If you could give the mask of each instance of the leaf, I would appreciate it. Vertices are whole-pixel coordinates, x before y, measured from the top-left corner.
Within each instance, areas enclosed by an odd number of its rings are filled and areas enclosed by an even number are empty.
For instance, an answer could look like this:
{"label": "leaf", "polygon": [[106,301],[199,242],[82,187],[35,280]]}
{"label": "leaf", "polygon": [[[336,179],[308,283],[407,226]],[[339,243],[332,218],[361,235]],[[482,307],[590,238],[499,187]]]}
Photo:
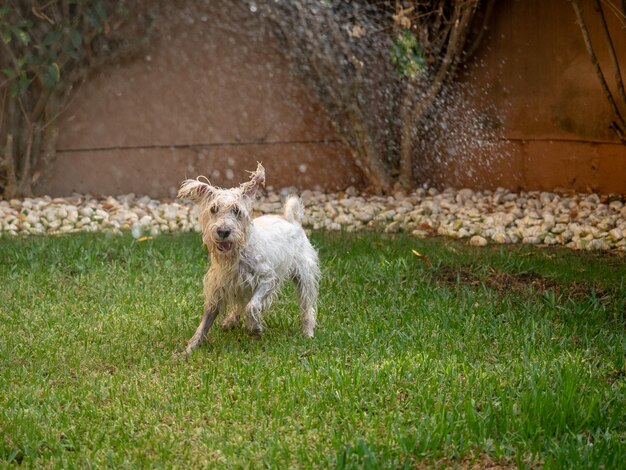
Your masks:
{"label": "leaf", "polygon": [[28,77],[25,72],[22,71],[19,76],[19,80],[17,84],[17,90],[16,90],[18,94],[24,94],[27,90],[29,86],[32,81],[32,79],[28,78]]}
{"label": "leaf", "polygon": [[93,7],[87,11],[86,16],[89,23],[100,32],[103,30],[103,26],[107,19],[108,18],[106,10],[102,1],[96,0]]}
{"label": "leaf", "polygon": [[14,26],[18,28],[30,28],[33,26],[33,22],[31,20],[25,19],[19,19],[15,24]]}
{"label": "leaf", "polygon": [[62,32],[57,30],[55,31],[51,31],[44,37],[43,42],[42,40],[44,46],[50,46],[59,42],[62,36]]}
{"label": "leaf", "polygon": [[5,44],[6,44],[10,43],[11,39],[11,32],[8,30],[4,30],[1,32],[2,40]]}
{"label": "leaf", "polygon": [[87,21],[90,25],[96,29],[99,29],[100,26],[97,19],[91,12],[92,11],[88,11],[85,15],[85,17]]}
{"label": "leaf", "polygon": [[140,242],[151,240],[154,238],[151,236],[142,236],[135,241]]}
{"label": "leaf", "polygon": [[22,60],[22,64],[25,65],[37,65],[41,64],[42,60],[38,57],[30,53],[26,53],[23,57]]}
{"label": "leaf", "polygon": [[106,10],[102,1],[96,1],[95,7],[95,11],[102,23],[104,23],[107,19],[107,15]]}
{"label": "leaf", "polygon": [[426,266],[430,267],[431,265],[431,264],[428,258],[424,255],[420,253],[413,249],[412,252],[413,256],[414,255],[423,262]]}
{"label": "leaf", "polygon": [[413,80],[417,79],[421,75],[425,68],[425,55],[418,42],[417,38],[410,30],[404,29],[399,32],[395,37],[392,44],[391,59],[394,64],[399,75]]}
{"label": "leaf", "polygon": [[127,19],[130,15],[130,11],[122,2],[118,2],[116,6],[115,12],[116,16],[123,19]]}
{"label": "leaf", "polygon": [[60,71],[58,65],[55,63],[51,63],[48,67],[45,73],[43,74],[42,79],[45,85],[49,89],[53,89],[59,81],[60,77]]}
{"label": "leaf", "polygon": [[60,70],[57,64],[56,63],[52,63],[49,69],[51,72],[55,77],[56,81],[58,81],[60,77]]}
{"label": "leaf", "polygon": [[82,38],[80,32],[72,29],[69,33],[71,42],[73,47],[77,49],[81,46],[82,42]]}
{"label": "leaf", "polygon": [[73,48],[70,44],[65,44],[62,49],[64,53],[71,57],[72,59],[79,60],[80,56],[77,49]]}
{"label": "leaf", "polygon": [[17,69],[20,70],[23,68],[26,63],[26,57],[24,56],[22,57],[18,57],[16,60]]}
{"label": "leaf", "polygon": [[17,37],[20,42],[25,45],[28,45],[30,41],[30,37],[28,33],[22,30],[15,28],[13,28],[13,34]]}
{"label": "leaf", "polygon": [[8,68],[2,68],[0,71],[10,79],[15,78],[18,74],[15,70]]}

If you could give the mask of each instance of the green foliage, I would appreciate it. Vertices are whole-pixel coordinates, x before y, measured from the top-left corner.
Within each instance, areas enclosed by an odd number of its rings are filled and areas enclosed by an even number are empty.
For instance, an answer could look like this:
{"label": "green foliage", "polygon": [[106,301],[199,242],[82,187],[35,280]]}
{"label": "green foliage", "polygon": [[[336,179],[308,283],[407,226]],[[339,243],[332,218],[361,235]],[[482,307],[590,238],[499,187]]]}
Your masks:
{"label": "green foliage", "polygon": [[[0,149],[8,149],[9,154],[3,156],[3,164],[0,168],[0,197],[30,196],[37,181],[44,181],[55,159],[57,133],[55,121],[65,108],[74,84],[80,81],[97,68],[135,50],[149,39],[152,20],[158,8],[157,2],[133,2],[125,0],[19,0],[0,7],[0,93],[5,95],[2,112],[7,125],[0,134]],[[137,17],[130,14],[137,11]]]}
{"label": "green foliage", "polygon": [[400,77],[415,81],[422,75],[425,69],[426,57],[414,33],[407,29],[402,28],[393,39],[391,51],[391,56],[392,62],[396,67],[397,72]]}
{"label": "green foliage", "polygon": [[1,72],[11,84],[10,92],[14,96],[24,95],[37,82],[51,92],[61,85],[64,71],[70,66],[78,63],[94,53],[91,42],[84,41],[85,36],[92,39],[99,35],[109,35],[111,19],[127,17],[128,13],[123,1],[113,2],[105,2],[101,0],[74,0],[65,2],[56,1],[34,2],[32,8],[21,6],[15,7],[7,6],[0,8],[0,35],[4,48],[9,52],[7,61],[3,62]]}

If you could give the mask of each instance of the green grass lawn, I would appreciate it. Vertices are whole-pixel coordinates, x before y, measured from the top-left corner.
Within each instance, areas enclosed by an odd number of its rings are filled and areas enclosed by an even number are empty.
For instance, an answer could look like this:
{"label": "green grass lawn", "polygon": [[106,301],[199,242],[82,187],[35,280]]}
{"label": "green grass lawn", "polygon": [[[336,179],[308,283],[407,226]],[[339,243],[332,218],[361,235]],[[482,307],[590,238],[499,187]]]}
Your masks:
{"label": "green grass lawn", "polygon": [[[208,262],[198,234],[169,235],[138,243],[129,236],[86,235],[0,239],[0,462],[42,467],[170,467],[381,468],[488,465],[587,468],[622,468],[626,459],[626,263],[623,256],[525,247],[489,247],[481,249],[442,239],[316,233],[312,237],[323,263],[318,327],[313,341],[300,338],[296,301],[290,287],[274,306],[262,340],[249,339],[243,330],[225,332],[212,328],[209,342],[186,360],[175,357],[195,330],[202,311],[201,281]],[[427,256],[429,263],[411,253],[413,249]]]}

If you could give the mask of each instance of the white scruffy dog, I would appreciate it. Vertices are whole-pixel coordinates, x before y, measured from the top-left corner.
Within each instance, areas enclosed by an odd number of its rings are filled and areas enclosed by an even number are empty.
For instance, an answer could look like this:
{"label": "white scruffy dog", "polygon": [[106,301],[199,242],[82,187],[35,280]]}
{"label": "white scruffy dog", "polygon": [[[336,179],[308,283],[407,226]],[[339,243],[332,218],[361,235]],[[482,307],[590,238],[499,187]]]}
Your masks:
{"label": "white scruffy dog", "polygon": [[201,209],[199,219],[204,244],[209,248],[211,265],[204,278],[205,311],[199,326],[187,345],[186,352],[191,353],[205,338],[219,312],[229,312],[221,326],[226,329],[236,326],[243,314],[247,330],[252,334],[258,336],[262,334],[262,316],[271,304],[285,279],[293,279],[299,299],[302,332],[305,337],[312,337],[316,321],[318,285],[320,274],[317,253],[310,243],[301,225],[303,206],[299,198],[291,196],[287,199],[283,216],[267,215],[252,219],[252,205],[257,189],[265,183],[265,171],[260,163],[249,181],[233,189],[218,188],[198,179],[184,181],[177,196],[190,199],[199,204]]}

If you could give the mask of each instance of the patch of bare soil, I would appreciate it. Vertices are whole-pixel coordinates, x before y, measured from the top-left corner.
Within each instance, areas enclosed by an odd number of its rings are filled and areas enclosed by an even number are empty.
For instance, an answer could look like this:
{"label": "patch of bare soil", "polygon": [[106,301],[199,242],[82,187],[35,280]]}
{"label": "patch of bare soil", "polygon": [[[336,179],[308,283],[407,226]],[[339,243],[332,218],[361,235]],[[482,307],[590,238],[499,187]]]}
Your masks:
{"label": "patch of bare soil", "polygon": [[444,458],[435,462],[423,463],[418,463],[415,468],[419,470],[426,469],[443,469],[454,468],[466,470],[508,470],[517,468],[516,464],[500,459],[496,459],[484,453],[482,453],[477,456],[472,456],[472,455],[464,457],[460,460],[451,458]]}
{"label": "patch of bare soil", "polygon": [[443,266],[433,272],[435,283],[440,286],[448,286],[452,287],[463,286],[477,287],[483,284],[488,287],[500,293],[524,293],[530,290],[541,293],[551,291],[558,297],[564,295],[577,299],[582,299],[594,295],[602,301],[610,301],[615,293],[610,290],[591,284],[576,282],[565,282],[547,278],[533,272],[525,272],[513,274],[499,271],[493,271],[482,277],[464,268],[458,269],[447,266]]}

